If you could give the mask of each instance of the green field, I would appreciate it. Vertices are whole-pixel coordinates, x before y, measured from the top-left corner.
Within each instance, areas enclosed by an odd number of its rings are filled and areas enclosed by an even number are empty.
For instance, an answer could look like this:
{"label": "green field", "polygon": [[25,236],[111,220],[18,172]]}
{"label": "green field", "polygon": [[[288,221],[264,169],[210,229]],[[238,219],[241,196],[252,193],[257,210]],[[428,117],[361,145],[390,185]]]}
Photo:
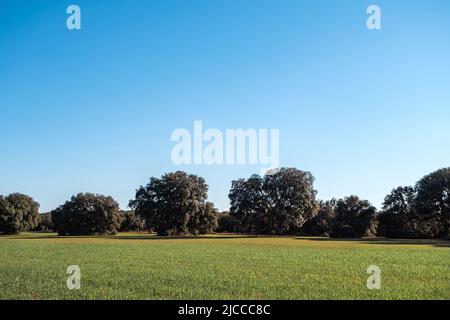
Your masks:
{"label": "green field", "polygon": [[[0,236],[0,299],[7,299],[450,299],[450,243],[442,241],[374,240],[331,240],[324,238],[212,236],[193,238],[160,238],[152,235],[122,234],[111,237],[57,237],[53,234],[26,233],[20,236]],[[66,286],[68,265],[78,265],[81,269],[81,290],[68,290]],[[380,290],[368,290],[365,283],[370,275],[366,273],[368,265],[377,265],[382,269]]]}

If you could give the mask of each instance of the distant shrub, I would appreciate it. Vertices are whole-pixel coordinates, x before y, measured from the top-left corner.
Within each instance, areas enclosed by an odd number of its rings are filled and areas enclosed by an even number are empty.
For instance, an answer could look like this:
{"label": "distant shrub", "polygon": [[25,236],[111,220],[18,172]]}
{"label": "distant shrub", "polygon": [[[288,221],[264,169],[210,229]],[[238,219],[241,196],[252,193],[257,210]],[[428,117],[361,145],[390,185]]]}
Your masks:
{"label": "distant shrub", "polygon": [[51,213],[51,218],[54,224],[55,228],[59,235],[94,235],[115,234],[120,227],[122,220],[119,210],[119,205],[112,197],[88,193],[80,193],[69,200]]}
{"label": "distant shrub", "polygon": [[34,229],[38,225],[39,217],[39,204],[33,200],[30,196],[18,193],[14,193],[5,197],[0,195],[0,232],[7,234],[18,234],[18,233]]}
{"label": "distant shrub", "polygon": [[236,225],[236,221],[234,219],[229,213],[228,211],[223,211],[225,212],[220,212],[218,216],[218,227],[215,232],[227,232],[231,233],[239,231]]}
{"label": "distant shrub", "polygon": [[143,220],[141,216],[135,214],[134,211],[121,211],[120,213],[122,217],[122,222],[119,231],[122,232],[130,232],[134,231],[136,232],[140,232],[145,230],[145,223],[144,218]]}
{"label": "distant shrub", "polygon": [[45,213],[39,215],[39,221],[37,226],[34,230],[34,231],[43,232],[49,232],[54,231],[54,226],[51,217],[51,213]]}

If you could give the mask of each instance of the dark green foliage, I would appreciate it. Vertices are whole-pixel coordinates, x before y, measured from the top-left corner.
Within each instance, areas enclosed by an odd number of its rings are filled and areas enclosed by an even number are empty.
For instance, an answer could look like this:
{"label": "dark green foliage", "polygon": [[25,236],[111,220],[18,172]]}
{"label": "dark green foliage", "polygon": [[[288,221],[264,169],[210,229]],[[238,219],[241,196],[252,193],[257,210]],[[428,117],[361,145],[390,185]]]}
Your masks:
{"label": "dark green foliage", "polygon": [[324,236],[328,237],[331,233],[331,226],[335,216],[335,212],[337,201],[334,199],[327,201],[319,201],[319,210],[317,214],[311,219],[306,222],[303,227],[301,232],[303,235],[318,236]]}
{"label": "dark green foliage", "polygon": [[39,219],[38,226],[34,229],[35,231],[44,232],[50,232],[54,230],[54,226],[52,221],[51,218],[51,213],[45,213],[39,215]]}
{"label": "dark green foliage", "polygon": [[122,232],[130,232],[132,231],[139,232],[146,230],[144,218],[143,220],[141,216],[135,214],[134,211],[121,211],[120,213],[122,217],[122,222],[119,231]]}
{"label": "dark green foliage", "polygon": [[0,195],[0,232],[7,234],[18,234],[18,233],[34,229],[38,225],[39,217],[39,204],[33,200],[30,196],[18,193],[14,193],[5,197]]}
{"label": "dark green foliage", "polygon": [[231,206],[230,209],[230,215],[236,223],[237,229],[236,231],[243,233],[251,233],[268,231],[267,220],[268,204],[263,189],[264,180],[258,175],[253,175],[248,179],[241,179],[233,181],[229,196]]}
{"label": "dark green foliage", "polygon": [[52,218],[55,228],[59,235],[103,235],[116,233],[120,227],[122,220],[119,210],[119,205],[112,197],[89,193],[80,193],[52,212]]}
{"label": "dark green foliage", "polygon": [[430,237],[445,238],[449,238],[450,232],[450,168],[445,168],[436,171],[422,178],[416,185],[416,212],[417,218],[421,226],[423,232]]}
{"label": "dark green foliage", "polygon": [[136,214],[142,216],[146,222],[147,228],[155,230],[158,235],[175,235],[191,233],[194,234],[200,234],[210,232],[217,226],[217,213],[212,203],[207,202],[207,195],[208,187],[203,178],[180,171],[173,173],[168,173],[164,175],[159,179],[154,177],[150,179],[150,183],[143,187],[142,186],[137,190],[135,199],[130,201],[129,207],[134,209]]}
{"label": "dark green foliage", "polygon": [[378,226],[377,235],[380,236],[395,238],[412,238],[420,236],[416,227],[415,206],[415,201],[416,193],[414,188],[410,187],[398,187],[385,197],[382,210],[377,216]]}
{"label": "dark green foliage", "polygon": [[219,213],[218,222],[218,227],[216,231],[218,232],[229,233],[237,232],[238,229],[236,221],[230,215],[228,211],[224,211],[226,212],[221,212]]}
{"label": "dark green foliage", "polygon": [[208,234],[212,233],[217,229],[218,225],[218,212],[211,202],[206,202],[205,205],[199,207],[199,210],[197,214],[191,216],[188,222],[188,227],[189,233],[196,235],[203,234]]}
{"label": "dark green foliage", "polygon": [[356,196],[351,196],[337,201],[335,212],[335,217],[332,224],[331,233],[330,237],[341,238],[366,237],[376,235],[376,208],[372,206],[367,200],[361,200]]}
{"label": "dark green foliage", "polygon": [[241,179],[232,182],[232,186],[229,195],[231,205],[230,214],[236,221],[239,227],[239,232],[252,232],[278,234],[278,235],[297,232],[307,220],[314,216],[317,209],[317,204],[315,200],[316,192],[313,188],[314,178],[311,173],[302,171],[294,168],[281,168],[262,177],[254,175],[247,180]]}

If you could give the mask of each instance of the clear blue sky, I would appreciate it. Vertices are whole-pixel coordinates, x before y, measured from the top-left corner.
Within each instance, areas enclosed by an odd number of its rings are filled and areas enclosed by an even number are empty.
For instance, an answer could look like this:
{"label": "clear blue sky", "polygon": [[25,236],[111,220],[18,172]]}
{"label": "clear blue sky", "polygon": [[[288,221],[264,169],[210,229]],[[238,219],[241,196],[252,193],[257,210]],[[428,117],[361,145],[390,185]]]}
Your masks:
{"label": "clear blue sky", "polygon": [[[450,164],[450,2],[446,0],[370,1],[358,0],[334,1],[268,0],[48,1],[1,0],[0,12],[0,194],[19,192],[30,194],[41,203],[41,211],[51,210],[78,192],[92,192],[112,195],[124,209],[139,185],[146,184],[149,177],[180,169],[205,176],[210,188],[210,198],[220,210],[228,207],[228,194],[231,180],[259,172],[259,166],[174,166],[169,153],[174,145],[170,138],[172,131],[178,128],[192,129],[194,120],[202,120],[205,128],[274,128],[280,130],[280,161],[282,166],[293,166],[314,173],[319,198],[325,199],[356,194],[379,207],[385,195],[395,186],[412,184],[425,174]],[[369,31],[366,27],[366,7],[375,3],[382,8],[382,31]],[[82,30],[70,32],[66,27],[66,7],[71,4],[80,5],[82,12]]]}

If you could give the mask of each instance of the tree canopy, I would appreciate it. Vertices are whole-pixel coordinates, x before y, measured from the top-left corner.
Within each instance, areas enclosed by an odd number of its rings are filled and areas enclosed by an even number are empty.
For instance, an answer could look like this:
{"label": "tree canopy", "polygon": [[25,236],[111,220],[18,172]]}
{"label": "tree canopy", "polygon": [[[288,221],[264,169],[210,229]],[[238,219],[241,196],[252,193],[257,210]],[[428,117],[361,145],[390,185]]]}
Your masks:
{"label": "tree canopy", "polygon": [[335,211],[335,217],[332,223],[331,233],[331,237],[343,238],[364,237],[372,236],[376,234],[376,208],[371,205],[367,200],[362,200],[358,197],[353,195],[337,201]]}
{"label": "tree canopy", "polygon": [[217,226],[217,222],[218,214],[211,202],[207,202],[207,198],[208,186],[203,178],[192,174],[188,174],[178,170],[177,172],[164,174],[161,178],[151,178],[149,183],[145,187],[141,186],[136,192],[135,199],[131,200],[129,204],[130,208],[134,209],[136,214],[144,218],[148,229],[152,229],[156,231],[158,235],[173,235],[190,233],[193,234],[200,234],[212,232]]}
{"label": "tree canopy", "polygon": [[115,234],[120,227],[122,220],[119,210],[119,205],[112,197],[97,194],[87,193],[80,193],[72,198],[64,204],[52,211],[51,215],[54,226],[59,235],[96,235]]}
{"label": "tree canopy", "polygon": [[429,236],[443,238],[449,238],[450,234],[450,168],[443,168],[423,177],[423,178],[416,183],[416,211],[419,221],[426,224],[426,229],[425,231]]}
{"label": "tree canopy", "polygon": [[309,219],[313,217],[317,209],[316,196],[316,192],[313,187],[314,178],[311,173],[302,171],[294,168],[281,168],[262,177],[254,175],[247,179],[240,179],[232,182],[232,186],[229,195],[231,207],[230,208],[230,214],[238,223],[241,227],[241,232],[261,232],[275,234],[283,234],[295,232]]}
{"label": "tree canopy", "polygon": [[27,195],[18,193],[13,193],[5,197],[0,195],[0,232],[7,234],[18,234],[18,233],[34,229],[38,225],[39,219],[39,204],[31,197]]}

